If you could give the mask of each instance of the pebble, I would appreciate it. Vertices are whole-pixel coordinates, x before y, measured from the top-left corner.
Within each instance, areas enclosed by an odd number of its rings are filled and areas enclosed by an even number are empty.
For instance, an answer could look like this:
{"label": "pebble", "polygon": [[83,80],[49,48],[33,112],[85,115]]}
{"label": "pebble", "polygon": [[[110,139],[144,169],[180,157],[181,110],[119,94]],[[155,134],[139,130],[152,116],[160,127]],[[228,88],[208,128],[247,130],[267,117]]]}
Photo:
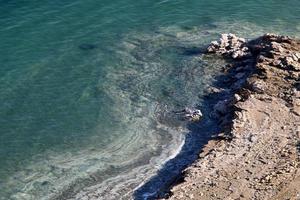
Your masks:
{"label": "pebble", "polygon": [[273,63],[274,66],[280,66],[282,64],[280,60],[274,60]]}
{"label": "pebble", "polygon": [[237,102],[241,100],[242,99],[240,95],[236,94],[234,94],[234,101]]}

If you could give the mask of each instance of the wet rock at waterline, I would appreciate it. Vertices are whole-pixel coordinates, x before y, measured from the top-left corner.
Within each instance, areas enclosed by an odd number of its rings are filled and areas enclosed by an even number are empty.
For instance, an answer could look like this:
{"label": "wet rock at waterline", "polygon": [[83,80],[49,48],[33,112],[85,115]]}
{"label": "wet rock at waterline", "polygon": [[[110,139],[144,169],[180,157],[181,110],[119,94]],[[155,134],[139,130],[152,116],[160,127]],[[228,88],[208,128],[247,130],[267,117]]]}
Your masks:
{"label": "wet rock at waterline", "polygon": [[178,111],[174,111],[175,114],[180,115],[181,119],[188,121],[195,122],[200,121],[203,116],[202,112],[198,109],[190,108],[188,108],[187,107],[182,110]]}

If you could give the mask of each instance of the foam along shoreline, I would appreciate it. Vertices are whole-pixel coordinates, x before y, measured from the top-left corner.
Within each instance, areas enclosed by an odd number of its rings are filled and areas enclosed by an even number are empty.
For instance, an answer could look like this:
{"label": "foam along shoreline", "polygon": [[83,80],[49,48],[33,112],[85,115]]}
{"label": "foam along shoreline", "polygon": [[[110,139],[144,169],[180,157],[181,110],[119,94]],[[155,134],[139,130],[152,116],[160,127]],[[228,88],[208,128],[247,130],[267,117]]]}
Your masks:
{"label": "foam along shoreline", "polygon": [[218,98],[213,108],[213,112],[210,117],[217,120],[221,130],[216,135],[202,150],[197,160],[183,172],[182,182],[178,183],[170,190],[169,199],[175,200],[192,199],[298,199],[300,194],[300,158],[299,154],[300,144],[300,41],[289,37],[272,34],[266,34],[258,38],[248,41],[231,34],[223,34],[220,40],[212,42],[207,49],[207,53],[220,55],[230,62],[223,70],[223,74],[216,80],[215,87],[211,88],[207,98]]}

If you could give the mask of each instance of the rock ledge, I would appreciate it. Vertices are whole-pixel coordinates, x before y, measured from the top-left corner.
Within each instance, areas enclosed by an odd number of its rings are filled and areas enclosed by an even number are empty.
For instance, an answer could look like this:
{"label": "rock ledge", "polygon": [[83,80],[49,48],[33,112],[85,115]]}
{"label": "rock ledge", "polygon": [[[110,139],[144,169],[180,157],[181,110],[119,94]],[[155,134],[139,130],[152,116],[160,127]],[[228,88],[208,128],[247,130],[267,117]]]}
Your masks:
{"label": "rock ledge", "polygon": [[231,34],[223,34],[219,41],[212,42],[207,49],[207,53],[223,55],[227,59],[232,59],[231,63],[224,68],[226,78],[221,88],[217,88],[216,91],[228,91],[226,96],[215,105],[211,117],[217,119],[223,130],[205,146],[197,161],[183,172],[184,181],[171,188],[170,198],[175,200],[192,199],[210,200],[215,199],[273,199],[300,199],[300,193],[300,99],[300,41],[288,37],[271,34],[266,34],[256,39],[248,41]]}

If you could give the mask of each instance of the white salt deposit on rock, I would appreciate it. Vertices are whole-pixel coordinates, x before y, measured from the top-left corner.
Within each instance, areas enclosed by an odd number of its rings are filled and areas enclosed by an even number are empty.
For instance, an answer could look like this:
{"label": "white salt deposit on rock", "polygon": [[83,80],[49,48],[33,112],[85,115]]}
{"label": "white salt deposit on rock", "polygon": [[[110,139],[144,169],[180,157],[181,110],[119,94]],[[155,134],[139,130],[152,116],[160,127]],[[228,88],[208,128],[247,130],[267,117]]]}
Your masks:
{"label": "white salt deposit on rock", "polygon": [[246,39],[237,37],[236,35],[230,33],[228,34],[222,34],[220,40],[218,41],[214,41],[208,46],[207,50],[209,53],[213,53],[224,54],[229,56],[233,58],[233,59],[237,59],[246,57],[251,56],[251,54],[248,48],[245,44],[246,43]]}

